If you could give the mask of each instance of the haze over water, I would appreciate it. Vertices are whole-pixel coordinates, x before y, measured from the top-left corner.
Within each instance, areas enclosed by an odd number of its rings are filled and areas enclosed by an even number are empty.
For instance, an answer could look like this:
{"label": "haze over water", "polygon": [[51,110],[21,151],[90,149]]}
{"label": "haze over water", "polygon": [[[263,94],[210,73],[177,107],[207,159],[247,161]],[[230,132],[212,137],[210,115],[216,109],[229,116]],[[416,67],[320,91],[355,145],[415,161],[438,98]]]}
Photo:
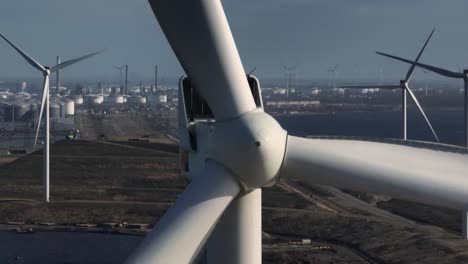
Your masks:
{"label": "haze over water", "polygon": [[[321,113],[305,115],[297,115],[277,116],[276,119],[290,134],[299,136],[318,135],[359,136],[375,138],[393,138],[397,139],[401,138],[401,112],[397,111],[391,112],[375,111],[377,112],[338,112],[334,114],[330,113]],[[463,110],[445,110],[443,111],[427,111],[426,113],[432,124],[439,138],[441,143],[461,145],[463,141]],[[410,110],[408,113],[408,139],[427,141],[435,141],[429,128],[420,114]]]}

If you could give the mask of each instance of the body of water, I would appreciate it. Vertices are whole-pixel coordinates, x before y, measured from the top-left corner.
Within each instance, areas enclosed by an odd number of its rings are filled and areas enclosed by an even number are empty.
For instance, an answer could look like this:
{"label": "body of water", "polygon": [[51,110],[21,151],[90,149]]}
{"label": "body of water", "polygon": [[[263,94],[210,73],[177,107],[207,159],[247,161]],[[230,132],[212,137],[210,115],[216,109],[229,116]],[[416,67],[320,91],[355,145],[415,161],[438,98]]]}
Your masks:
{"label": "body of water", "polygon": [[133,250],[143,238],[143,236],[126,235],[106,233],[66,232],[39,232],[28,234],[20,234],[5,231],[0,233],[0,263],[5,264],[110,264],[123,263]]}
{"label": "body of water", "polygon": [[[279,123],[292,135],[302,136],[313,135],[361,136],[367,137],[388,138],[402,138],[401,127],[402,127],[401,112],[389,112],[378,111],[374,112],[350,112],[322,113],[302,115],[289,115],[275,116]],[[441,142],[449,144],[460,145],[463,143],[463,110],[457,111],[429,111],[426,113]],[[409,111],[408,116],[408,139],[428,141],[435,141],[433,136],[423,117],[418,113],[414,111]]]}

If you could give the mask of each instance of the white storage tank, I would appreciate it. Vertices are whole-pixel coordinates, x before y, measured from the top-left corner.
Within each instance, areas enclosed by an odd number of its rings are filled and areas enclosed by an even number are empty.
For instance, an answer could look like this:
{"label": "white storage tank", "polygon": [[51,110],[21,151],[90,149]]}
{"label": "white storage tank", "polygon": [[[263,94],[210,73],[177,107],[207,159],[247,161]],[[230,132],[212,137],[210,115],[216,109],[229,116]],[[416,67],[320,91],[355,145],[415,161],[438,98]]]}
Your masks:
{"label": "white storage tank", "polygon": [[[11,122],[14,115],[15,122],[16,121],[18,121],[22,119],[30,109],[30,105],[21,103],[16,103],[12,105],[3,105],[4,111],[4,120],[7,122]],[[14,114],[11,112],[14,111]]]}
{"label": "white storage tank", "polygon": [[67,100],[65,104],[65,117],[72,116],[74,116],[75,112],[75,102],[72,100]]}
{"label": "white storage tank", "polygon": [[84,101],[83,97],[79,96],[78,96],[74,98],[74,103],[77,105],[81,105],[85,102]]}
{"label": "white storage tank", "polygon": [[161,103],[167,103],[167,95],[159,95],[158,98],[158,102]]}
{"label": "white storage tank", "polygon": [[31,95],[29,93],[23,92],[19,92],[21,93],[17,93],[16,96],[19,99],[27,100],[31,98]]}
{"label": "white storage tank", "polygon": [[87,103],[93,105],[98,105],[103,103],[104,99],[105,98],[101,95],[87,95],[86,98]]}
{"label": "white storage tank", "polygon": [[125,98],[123,96],[119,95],[117,95],[115,99],[115,103],[120,104],[124,103],[125,102]]}
{"label": "white storage tank", "polygon": [[131,98],[130,96],[130,101],[131,103],[140,104],[146,104],[146,98],[141,96],[132,96]]}
{"label": "white storage tank", "polygon": [[0,92],[0,98],[5,99],[6,99],[12,96],[14,94],[7,92]]}
{"label": "white storage tank", "polygon": [[106,97],[106,102],[112,104],[120,104],[124,103],[124,97],[120,95],[114,95]]}
{"label": "white storage tank", "polygon": [[100,95],[97,95],[95,100],[93,101],[97,104],[102,104],[104,101],[104,96]]}

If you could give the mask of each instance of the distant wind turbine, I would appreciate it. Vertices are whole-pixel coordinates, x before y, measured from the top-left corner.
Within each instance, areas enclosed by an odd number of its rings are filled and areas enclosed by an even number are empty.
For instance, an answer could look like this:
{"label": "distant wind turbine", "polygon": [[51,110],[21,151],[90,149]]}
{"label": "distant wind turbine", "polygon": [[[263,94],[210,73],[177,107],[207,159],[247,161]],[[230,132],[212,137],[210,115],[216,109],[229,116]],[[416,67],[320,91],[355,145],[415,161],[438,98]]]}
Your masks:
{"label": "distant wind turbine", "polygon": [[449,70],[433,66],[426,64],[420,63],[417,61],[413,61],[409,60],[399,57],[391,55],[385,53],[377,52],[377,54],[391,58],[397,60],[411,64],[419,67],[433,72],[446,77],[458,79],[462,79],[464,82],[464,141],[463,145],[468,148],[468,69],[464,69],[462,73],[460,69],[459,72]]}
{"label": "distant wind turbine", "polygon": [[287,66],[283,64],[282,65],[286,73],[286,97],[289,98],[290,89],[292,84],[291,84],[293,72],[294,71],[296,70],[296,66]]}
{"label": "distant wind turbine", "polygon": [[253,68],[247,75],[248,76],[252,75],[256,70],[258,68],[256,66],[254,67]]}
{"label": "distant wind turbine", "polygon": [[430,71],[425,70],[421,68],[420,70],[424,73],[425,87],[425,95],[427,98],[428,94],[428,76],[427,76],[429,72]]}
{"label": "distant wind turbine", "polygon": [[333,95],[336,95],[336,74],[338,69],[338,65],[335,65],[334,67],[328,70],[328,72],[332,72],[333,86]]}
{"label": "distant wind turbine", "polygon": [[414,72],[416,65],[425,49],[435,30],[433,29],[419,53],[414,62],[412,62],[411,66],[408,71],[404,80],[400,80],[400,84],[396,85],[385,85],[363,86],[344,86],[341,88],[351,88],[366,89],[370,88],[389,89],[391,90],[396,89],[402,89],[402,136],[404,140],[407,140],[407,93],[409,94],[423,116],[425,120],[432,132],[437,142],[439,142],[438,137],[430,122],[422,108],[418,100],[412,91],[409,87],[409,83]]}
{"label": "distant wind turbine", "polygon": [[41,122],[44,109],[45,108],[45,130],[43,154],[44,184],[44,200],[49,203],[49,194],[50,190],[49,185],[50,161],[49,142],[50,137],[49,106],[49,77],[51,73],[56,72],[73,64],[91,57],[103,51],[94,52],[81,57],[63,62],[52,67],[44,66],[39,63],[33,58],[23,51],[17,46],[7,39],[4,35],[0,34],[1,39],[2,38],[12,47],[33,67],[42,72],[44,77],[43,86],[43,92],[41,102],[41,106],[40,113],[37,126],[35,139],[34,144],[34,149],[36,146],[40,128],[40,122]]}
{"label": "distant wind turbine", "polygon": [[121,65],[123,66],[115,66],[113,67],[119,70],[119,84],[121,90],[122,88],[122,71],[125,66],[126,65]]}

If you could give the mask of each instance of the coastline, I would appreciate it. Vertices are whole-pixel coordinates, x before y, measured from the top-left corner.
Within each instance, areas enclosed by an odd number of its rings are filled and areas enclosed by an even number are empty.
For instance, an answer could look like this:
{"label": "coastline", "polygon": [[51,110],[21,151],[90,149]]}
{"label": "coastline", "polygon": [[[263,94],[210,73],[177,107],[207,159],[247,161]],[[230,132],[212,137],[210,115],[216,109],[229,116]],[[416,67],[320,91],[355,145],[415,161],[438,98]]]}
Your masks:
{"label": "coastline", "polygon": [[[142,224],[141,228],[113,227],[106,227],[101,224],[96,225],[94,224],[72,224],[66,225],[54,224],[50,225],[46,224],[31,224],[9,223],[0,224],[0,232],[14,232],[18,234],[32,234],[38,232],[69,232],[92,233],[96,233],[113,234],[124,235],[143,236],[148,233],[151,229],[148,225]],[[137,224],[129,224],[132,225],[139,225]]]}

